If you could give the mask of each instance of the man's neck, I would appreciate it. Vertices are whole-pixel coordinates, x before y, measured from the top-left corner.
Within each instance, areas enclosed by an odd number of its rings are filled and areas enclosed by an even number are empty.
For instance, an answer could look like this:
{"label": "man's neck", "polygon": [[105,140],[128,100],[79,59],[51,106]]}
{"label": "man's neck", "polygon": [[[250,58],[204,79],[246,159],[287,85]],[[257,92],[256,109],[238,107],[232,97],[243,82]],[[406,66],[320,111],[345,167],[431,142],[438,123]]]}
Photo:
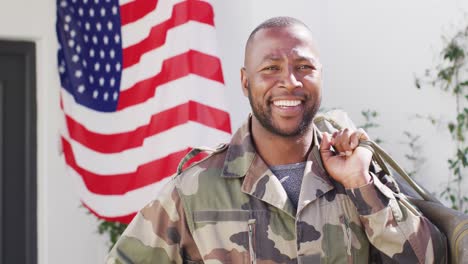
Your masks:
{"label": "man's neck", "polygon": [[286,137],[274,134],[267,130],[262,126],[256,120],[252,120],[251,133],[257,152],[268,165],[272,166],[296,163],[306,161],[313,139],[313,130],[312,126],[302,134],[295,137]]}

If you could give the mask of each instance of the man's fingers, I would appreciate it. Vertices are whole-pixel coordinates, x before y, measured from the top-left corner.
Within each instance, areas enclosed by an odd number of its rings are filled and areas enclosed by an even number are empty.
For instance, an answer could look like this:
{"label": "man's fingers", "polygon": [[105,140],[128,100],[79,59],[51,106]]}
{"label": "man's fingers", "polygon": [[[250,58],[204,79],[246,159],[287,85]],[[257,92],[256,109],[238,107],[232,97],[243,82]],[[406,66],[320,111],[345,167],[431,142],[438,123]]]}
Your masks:
{"label": "man's fingers", "polygon": [[352,131],[347,128],[336,132],[332,136],[331,143],[340,156],[350,156],[353,152],[358,146],[360,141],[365,140],[369,140],[369,137],[365,131],[361,128],[355,131]]}
{"label": "man's fingers", "polygon": [[369,137],[365,131],[361,128],[355,131],[352,131],[347,128],[335,132],[331,135],[326,132],[322,133],[323,138],[320,147],[321,152],[326,151],[328,156],[332,156],[333,154],[330,149],[332,145],[339,156],[351,156],[353,152],[358,146],[360,141],[365,140],[369,140]]}
{"label": "man's fingers", "polygon": [[360,133],[359,141],[366,140],[370,140],[370,138],[364,130],[365,129],[360,128],[356,131]]}
{"label": "man's fingers", "polygon": [[320,152],[323,160],[326,160],[333,155],[333,154],[330,148],[331,148],[332,144],[332,136],[329,134],[325,132],[323,132],[322,135],[322,140],[320,146]]}
{"label": "man's fingers", "polygon": [[360,141],[365,140],[369,140],[369,137],[365,131],[361,128],[360,128],[354,132],[351,136],[350,141],[351,148],[354,149],[358,146]]}
{"label": "man's fingers", "polygon": [[350,130],[346,128],[347,129],[341,130],[339,131],[336,136],[334,140],[334,145],[333,143],[334,148],[338,151],[339,154],[344,153],[349,153],[353,150],[352,149],[350,146],[350,138],[351,132]]}

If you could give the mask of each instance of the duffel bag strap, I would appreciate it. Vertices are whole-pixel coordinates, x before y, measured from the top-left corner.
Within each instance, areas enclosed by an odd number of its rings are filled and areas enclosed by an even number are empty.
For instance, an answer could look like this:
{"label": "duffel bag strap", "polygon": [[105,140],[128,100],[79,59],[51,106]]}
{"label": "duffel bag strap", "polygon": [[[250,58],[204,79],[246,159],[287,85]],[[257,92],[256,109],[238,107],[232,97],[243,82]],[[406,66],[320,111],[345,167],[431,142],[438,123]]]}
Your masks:
{"label": "duffel bag strap", "polygon": [[386,165],[387,164],[392,168],[412,187],[424,200],[433,202],[440,203],[440,201],[427,192],[416,183],[405,171],[397,162],[376,143],[370,140],[365,140],[360,142],[359,146],[364,147],[370,150],[373,154],[373,158],[386,174],[391,175],[391,173],[388,169]]}

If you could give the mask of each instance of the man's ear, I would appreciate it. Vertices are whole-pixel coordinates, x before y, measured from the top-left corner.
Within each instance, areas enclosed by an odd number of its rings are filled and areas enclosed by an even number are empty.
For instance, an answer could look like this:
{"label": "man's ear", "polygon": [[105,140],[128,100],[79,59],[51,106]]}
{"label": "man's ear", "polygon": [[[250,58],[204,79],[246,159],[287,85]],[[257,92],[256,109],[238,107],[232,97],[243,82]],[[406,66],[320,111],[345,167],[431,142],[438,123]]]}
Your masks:
{"label": "man's ear", "polygon": [[244,96],[248,97],[248,91],[249,87],[248,82],[247,75],[245,67],[242,67],[240,71],[241,76],[241,80],[242,90],[243,90]]}

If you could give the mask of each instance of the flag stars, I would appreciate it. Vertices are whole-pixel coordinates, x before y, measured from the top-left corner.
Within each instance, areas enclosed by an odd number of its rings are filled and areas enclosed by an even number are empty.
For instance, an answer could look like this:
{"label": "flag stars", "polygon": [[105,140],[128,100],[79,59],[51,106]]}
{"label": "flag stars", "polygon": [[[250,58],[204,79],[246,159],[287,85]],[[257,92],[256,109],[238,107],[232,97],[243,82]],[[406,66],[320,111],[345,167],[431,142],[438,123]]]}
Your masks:
{"label": "flag stars", "polygon": [[83,85],[79,85],[77,90],[78,90],[79,93],[83,93],[85,90],[85,86]]}
{"label": "flag stars", "polygon": [[122,40],[120,26],[119,7],[117,0],[58,0],[59,20],[61,24],[58,28],[59,32],[59,59],[58,69],[63,87],[74,95],[76,101],[97,110],[112,109],[118,101],[120,95],[119,90],[120,80],[123,69],[121,44]]}
{"label": "flag stars", "polygon": [[81,78],[82,76],[82,71],[81,70],[77,70],[76,72],[75,70],[75,77],[77,78]]}

